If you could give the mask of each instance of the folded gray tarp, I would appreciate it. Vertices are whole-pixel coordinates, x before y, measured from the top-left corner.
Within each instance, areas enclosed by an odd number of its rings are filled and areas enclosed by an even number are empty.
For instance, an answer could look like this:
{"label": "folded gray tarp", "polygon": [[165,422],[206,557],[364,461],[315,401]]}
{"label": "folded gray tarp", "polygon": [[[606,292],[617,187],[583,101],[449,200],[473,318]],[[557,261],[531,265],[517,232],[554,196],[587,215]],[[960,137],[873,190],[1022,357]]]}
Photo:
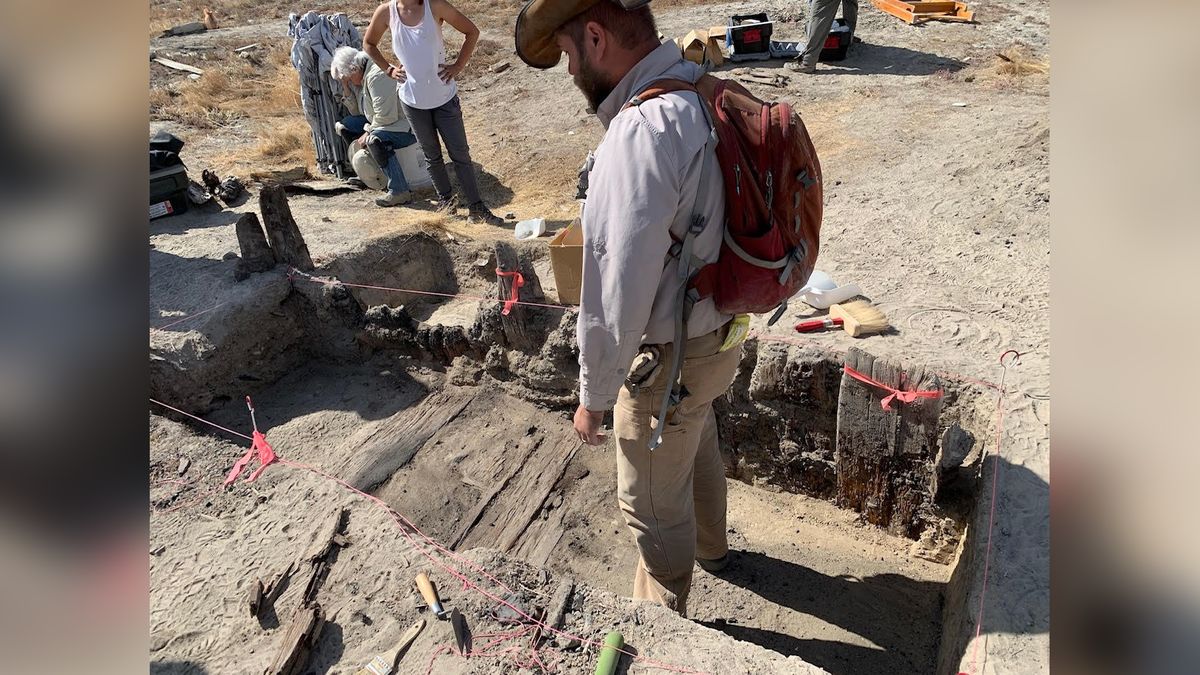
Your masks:
{"label": "folded gray tarp", "polygon": [[361,50],[362,41],[358,31],[344,13],[324,15],[311,11],[300,16],[295,13],[290,14],[288,36],[294,38],[291,54],[291,63],[298,70],[302,105],[312,133],[319,171],[342,178],[353,174],[345,141],[337,135],[334,124],[350,113],[341,100],[341,84],[331,78],[330,69],[333,52],[339,47],[347,45]]}

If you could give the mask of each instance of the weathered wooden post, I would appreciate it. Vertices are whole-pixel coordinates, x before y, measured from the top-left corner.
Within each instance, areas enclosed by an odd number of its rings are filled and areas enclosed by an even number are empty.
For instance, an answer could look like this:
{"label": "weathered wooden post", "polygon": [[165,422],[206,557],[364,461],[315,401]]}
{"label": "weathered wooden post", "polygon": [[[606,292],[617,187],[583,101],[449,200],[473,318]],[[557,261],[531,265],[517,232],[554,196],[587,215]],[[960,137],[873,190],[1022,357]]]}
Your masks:
{"label": "weathered wooden post", "polygon": [[862,513],[869,522],[911,539],[919,536],[932,506],[936,482],[938,443],[938,421],[942,406],[942,396],[925,395],[906,402],[894,398],[886,410],[882,404],[895,390],[933,392],[942,390],[937,376],[918,366],[906,373],[900,366],[877,358],[852,347],[846,356],[845,365],[885,386],[872,385],[844,372],[839,393],[835,460],[837,484],[836,500],[839,505]]}
{"label": "weathered wooden post", "polygon": [[277,260],[304,271],[312,271],[314,267],[308,248],[291,213],[284,188],[279,185],[270,185],[264,187],[260,193],[260,209],[271,247]]}

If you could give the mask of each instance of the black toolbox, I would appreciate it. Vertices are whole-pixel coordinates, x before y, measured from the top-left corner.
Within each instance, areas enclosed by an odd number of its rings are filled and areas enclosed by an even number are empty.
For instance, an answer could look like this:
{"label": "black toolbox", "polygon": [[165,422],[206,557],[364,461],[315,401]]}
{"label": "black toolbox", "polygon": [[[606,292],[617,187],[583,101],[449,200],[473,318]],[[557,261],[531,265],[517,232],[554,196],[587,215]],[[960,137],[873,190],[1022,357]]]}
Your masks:
{"label": "black toolbox", "polygon": [[825,62],[830,61],[840,61],[846,58],[853,40],[853,35],[848,24],[841,18],[836,18],[833,23],[819,56],[819,61]]}
{"label": "black toolbox", "polygon": [[160,217],[186,212],[189,207],[187,193],[189,182],[185,167],[181,164],[149,172],[149,203],[149,216],[151,220]]}
{"label": "black toolbox", "polygon": [[735,61],[754,60],[765,60],[771,58],[770,47],[773,24],[766,13],[735,15],[729,19],[727,30],[726,41],[730,51],[730,59]]}

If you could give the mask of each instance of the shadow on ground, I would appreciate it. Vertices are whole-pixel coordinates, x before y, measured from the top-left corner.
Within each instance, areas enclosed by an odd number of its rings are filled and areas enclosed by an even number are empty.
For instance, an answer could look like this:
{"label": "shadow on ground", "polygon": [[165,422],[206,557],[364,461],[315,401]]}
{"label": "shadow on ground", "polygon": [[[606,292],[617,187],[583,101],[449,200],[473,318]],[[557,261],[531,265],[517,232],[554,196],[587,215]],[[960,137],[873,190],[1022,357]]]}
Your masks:
{"label": "shadow on ground", "polygon": [[[944,71],[953,72],[963,68],[968,64],[957,59],[896,46],[865,43],[854,43],[847,58],[842,61],[820,62],[816,75],[836,74],[841,75],[874,75],[925,76]],[[781,59],[772,59],[767,61],[727,62],[718,72],[744,67],[766,70],[779,69],[796,79],[808,76],[784,69],[789,60]]]}
{"label": "shadow on ground", "polygon": [[234,209],[241,205],[225,208],[221,206],[214,201],[202,206],[191,205],[186,212],[160,218],[149,221],[149,235],[166,234],[177,234],[197,229],[226,226],[231,225],[236,222],[242,211]]}
{"label": "shadow on ground", "polygon": [[864,673],[923,674],[933,672],[937,630],[912,631],[934,637],[935,645],[920,644],[903,630],[911,622],[940,623],[942,583],[917,581],[898,574],[881,574],[860,579],[847,576],[828,576],[801,565],[755,552],[738,552],[732,567],[721,578],[754,593],[770,603],[817,617],[865,639],[879,648],[791,636],[768,630],[718,621],[704,622],[707,626],[786,655],[795,655],[836,675],[847,675]]}

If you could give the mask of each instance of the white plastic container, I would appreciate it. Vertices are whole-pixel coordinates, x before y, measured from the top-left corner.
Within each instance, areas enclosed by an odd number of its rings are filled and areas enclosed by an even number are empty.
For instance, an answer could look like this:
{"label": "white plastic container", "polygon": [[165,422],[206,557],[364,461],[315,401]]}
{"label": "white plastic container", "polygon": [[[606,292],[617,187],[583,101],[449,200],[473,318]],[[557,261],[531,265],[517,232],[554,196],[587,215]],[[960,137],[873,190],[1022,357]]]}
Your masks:
{"label": "white plastic container", "polygon": [[817,309],[828,309],[832,304],[841,303],[862,293],[861,288],[856,284],[848,284],[840,287],[828,274],[818,270],[814,270],[809,279],[806,286],[799,291],[796,297],[813,307]]}
{"label": "white plastic container", "polygon": [[514,229],[515,238],[518,240],[524,240],[538,237],[545,233],[546,229],[544,218],[537,218],[518,222]]}

